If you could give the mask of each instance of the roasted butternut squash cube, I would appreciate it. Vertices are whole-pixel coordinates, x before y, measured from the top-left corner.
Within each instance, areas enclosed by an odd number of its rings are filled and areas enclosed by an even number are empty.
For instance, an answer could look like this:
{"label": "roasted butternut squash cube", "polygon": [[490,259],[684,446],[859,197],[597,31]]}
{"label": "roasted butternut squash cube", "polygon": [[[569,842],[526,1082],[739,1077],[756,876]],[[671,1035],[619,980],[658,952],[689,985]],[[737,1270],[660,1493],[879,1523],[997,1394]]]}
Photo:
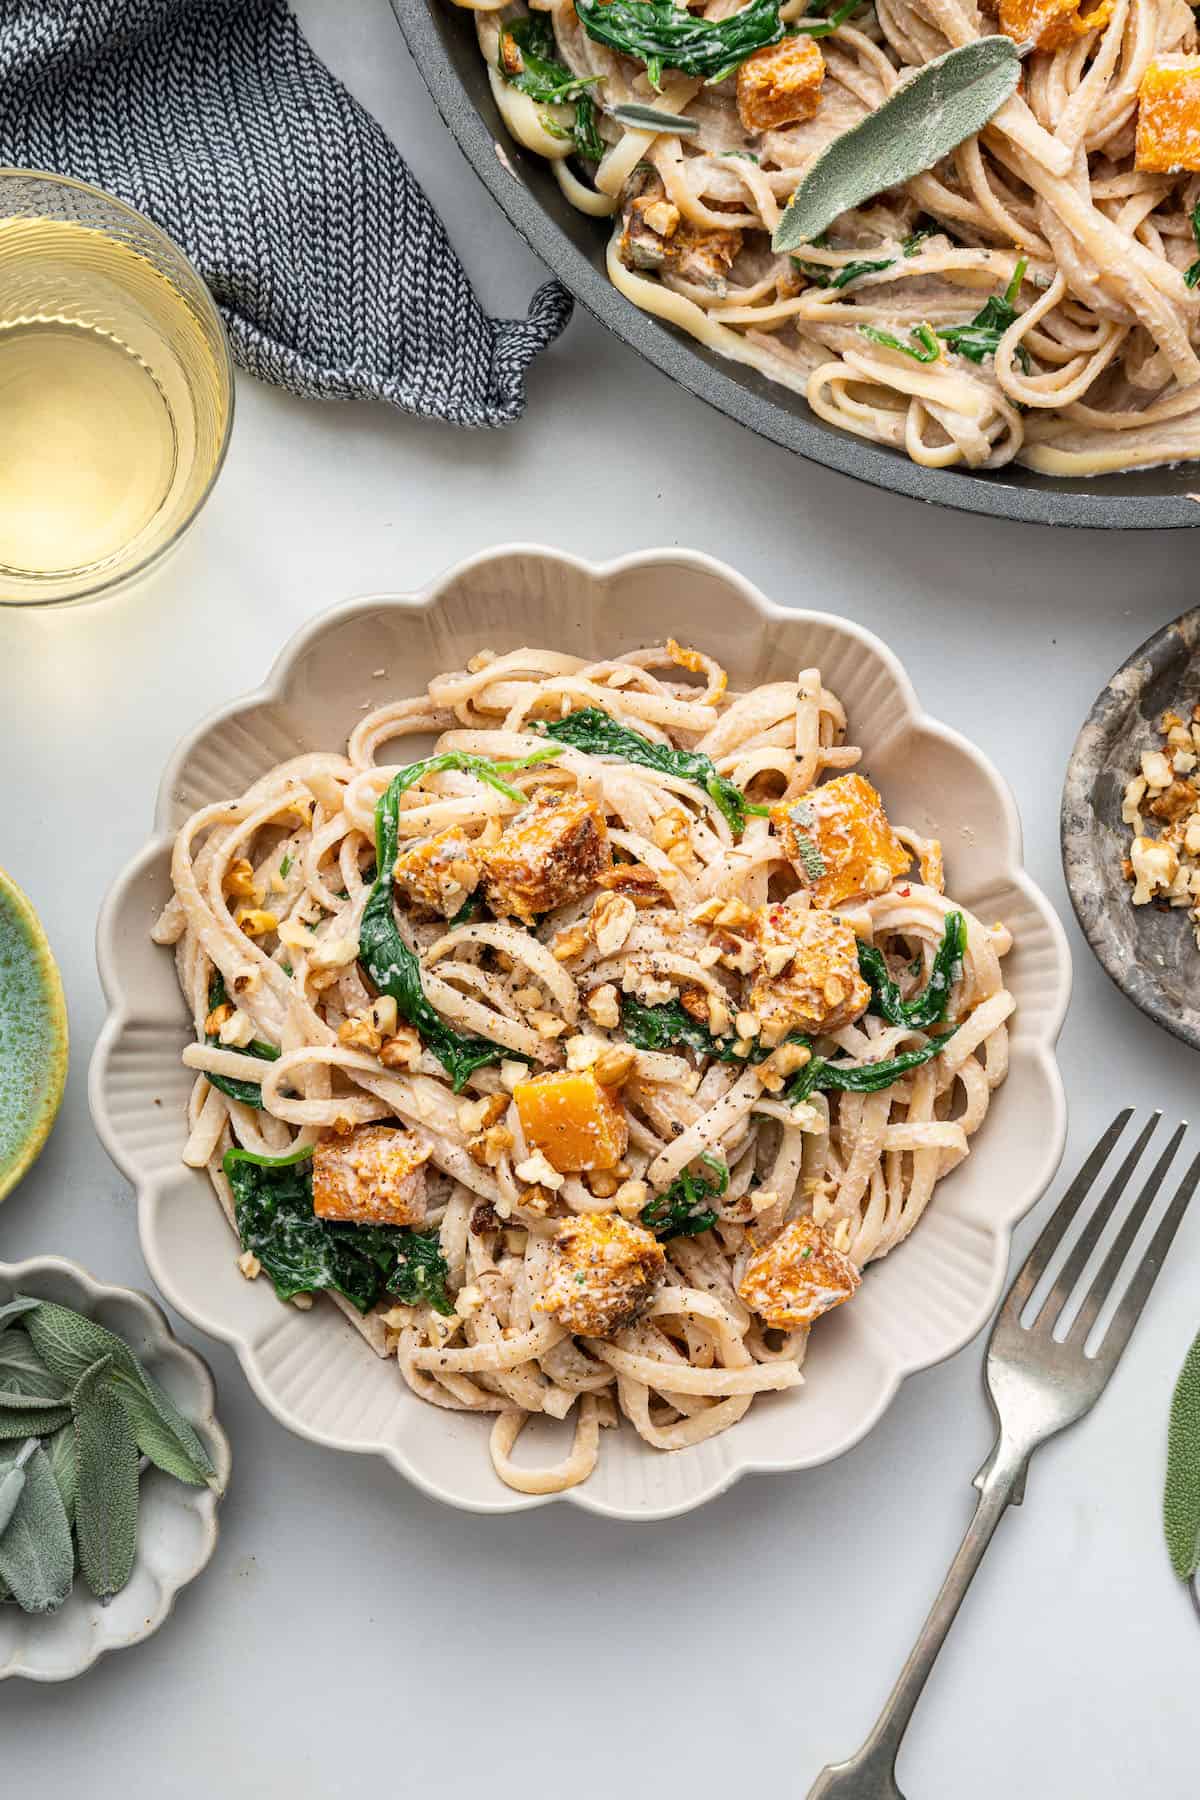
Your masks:
{"label": "roasted butternut squash cube", "polygon": [[635,1322],[649,1305],[665,1273],[666,1261],[662,1248],[650,1231],[612,1212],[576,1216],[563,1222],[552,1243],[550,1269],[543,1292],[534,1302],[535,1310],[552,1314],[573,1333],[607,1338]]}
{"label": "roasted butternut squash cube", "polygon": [[721,295],[727,289],[726,277],[744,242],[740,228],[703,228],[682,219],[678,207],[667,198],[665,188],[657,172],[647,165],[638,167],[623,190],[621,224],[617,253],[620,261],[631,270],[671,271],[686,281]]}
{"label": "roasted butternut squash cube", "polygon": [[720,295],[727,291],[727,276],[743,245],[743,232],[737,228],[702,228],[683,221],[672,237],[668,267],[681,279]]}
{"label": "roasted butternut squash cube", "polygon": [[1017,43],[1031,42],[1039,50],[1055,50],[1065,46],[1078,36],[1106,25],[1112,12],[1112,0],[1102,0],[1101,4],[1085,14],[1081,14],[1081,0],[999,0],[999,21],[1001,30]]}
{"label": "roasted butternut squash cube", "polygon": [[737,1290],[741,1299],[771,1328],[789,1332],[810,1325],[816,1318],[852,1297],[861,1283],[861,1275],[852,1260],[835,1246],[831,1236],[810,1218],[795,1218],[780,1233],[751,1255]]}
{"label": "roasted butternut squash cube", "polygon": [[1200,55],[1164,55],[1149,63],[1140,84],[1135,146],[1135,168],[1140,172],[1165,173],[1200,170]]}
{"label": "roasted butternut squash cube", "polygon": [[429,1153],[404,1129],[370,1122],[356,1127],[347,1137],[325,1137],[315,1146],[313,1156],[313,1211],[321,1218],[363,1224],[414,1226],[423,1222],[426,1210],[424,1165]]}
{"label": "roasted butternut squash cube", "polygon": [[614,1094],[599,1082],[593,1070],[552,1072],[515,1085],[514,1096],[523,1133],[530,1146],[541,1151],[554,1169],[563,1174],[612,1169],[623,1157],[628,1144],[628,1124],[623,1106]]}
{"label": "roasted butternut squash cube", "polygon": [[430,838],[419,840],[401,851],[394,866],[393,881],[400,894],[415,903],[451,918],[479,883],[479,869],[471,840],[458,828],[451,827]]}
{"label": "roasted butternut squash cube", "polygon": [[862,1016],[870,999],[870,990],[859,969],[856,938],[850,927],[824,910],[803,911],[781,904],[770,904],[760,909],[752,931],[758,952],[758,965],[746,1005],[760,1022],[760,1042],[774,1046],[794,1030],[815,1035],[836,1030]]}
{"label": "roasted butternut squash cube", "polygon": [[818,45],[811,36],[799,35],[756,51],[739,66],[736,84],[737,109],[742,127],[749,132],[763,131],[812,118],[819,105],[826,64]]}
{"label": "roasted butternut squash cube", "polygon": [[600,873],[611,865],[612,855],[605,819],[599,808],[581,795],[546,790],[512,820],[495,845],[481,853],[482,884],[487,903],[497,915],[514,915],[526,923],[590,891]]}
{"label": "roasted butternut squash cube", "polygon": [[797,874],[810,889],[815,907],[834,908],[848,901],[885,892],[910,867],[912,858],[890,828],[879,793],[861,775],[849,773],[823,784],[796,801],[780,803],[771,810],[771,821]]}

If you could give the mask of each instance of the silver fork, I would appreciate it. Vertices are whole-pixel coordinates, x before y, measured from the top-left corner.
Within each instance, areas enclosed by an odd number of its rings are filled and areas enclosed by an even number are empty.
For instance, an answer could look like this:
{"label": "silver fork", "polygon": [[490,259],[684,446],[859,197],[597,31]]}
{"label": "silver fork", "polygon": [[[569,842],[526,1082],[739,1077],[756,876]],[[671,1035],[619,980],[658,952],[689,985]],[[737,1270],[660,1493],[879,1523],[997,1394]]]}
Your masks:
{"label": "silver fork", "polygon": [[[1041,1234],[1010,1289],[993,1327],[986,1358],[986,1384],[997,1424],[996,1445],[973,1481],[980,1493],[974,1517],[914,1647],[871,1734],[854,1757],[824,1769],[809,1791],[808,1800],[904,1800],[895,1777],[895,1761],[909,1720],[972,1579],[1004,1511],[1023,1501],[1028,1463],[1034,1449],[1087,1413],[1103,1391],[1134,1329],[1200,1177],[1200,1155],[1192,1161],[1136,1267],[1093,1355],[1084,1354],[1088,1339],[1163,1182],[1188,1126],[1180,1124],[1156,1163],[1084,1295],[1077,1315],[1060,1343],[1053,1335],[1090,1259],[1162,1116],[1154,1112],[1087,1217],[1093,1188],[1133,1114],[1129,1108],[1119,1114],[1096,1145]],[[1087,1220],[1030,1327],[1022,1327],[1021,1314],[1075,1218]]]}

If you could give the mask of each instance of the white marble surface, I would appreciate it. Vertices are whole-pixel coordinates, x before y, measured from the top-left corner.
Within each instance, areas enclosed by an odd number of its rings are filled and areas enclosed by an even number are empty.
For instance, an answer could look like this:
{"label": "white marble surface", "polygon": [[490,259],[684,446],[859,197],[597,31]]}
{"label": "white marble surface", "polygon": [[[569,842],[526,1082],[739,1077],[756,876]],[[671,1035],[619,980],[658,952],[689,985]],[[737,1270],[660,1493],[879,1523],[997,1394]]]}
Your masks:
{"label": "white marble surface", "polygon": [[[555,1790],[586,1800],[651,1790],[711,1797],[736,1788],[800,1797],[820,1764],[857,1744],[899,1665],[966,1523],[971,1477],[991,1440],[977,1345],[908,1384],[875,1434],[838,1464],[803,1476],[751,1479],[701,1512],[657,1528],[614,1527],[564,1507],[488,1522],[439,1509],[377,1464],[338,1457],[292,1439],[261,1410],[227,1351],[207,1343],[236,1460],[218,1557],[159,1636],[66,1689],[0,1688],[5,1779],[135,1800],[484,1791],[496,1800]],[[893,644],[932,710],[979,741],[1011,779],[1025,819],[1029,867],[1065,913],[1056,837],[1060,779],[1075,732],[1095,692],[1132,646],[1195,599],[1193,538],[1055,534],[926,510],[808,466],[703,408],[580,317],[532,375],[528,418],[508,433],[469,436],[372,408],[305,405],[241,379],[231,459],[207,513],[174,562],[137,596],[64,614],[0,614],[0,859],[34,896],[57,952],[70,996],[73,1054],[67,1101],[47,1152],[0,1214],[0,1257],[64,1252],[105,1278],[145,1285],[131,1196],[92,1134],[86,1103],[86,1062],[102,1015],[91,929],[106,884],[147,834],[158,770],[185,725],[256,683],[287,634],[327,604],[358,591],[415,585],[464,552],[520,535],[599,557],[651,544],[689,543],[731,561],[775,597],[845,612]],[[1169,1389],[1199,1317],[1200,1215],[1184,1231],[1126,1360],[1096,1414],[1037,1458],[1025,1507],[1005,1520],[918,1712],[900,1766],[913,1800],[1000,1800],[1015,1791],[1067,1800],[1183,1800],[1196,1792],[1195,1676],[1200,1630],[1164,1559],[1158,1515]],[[298,8],[317,46],[408,152],[493,311],[520,308],[541,275],[444,135],[383,0]],[[1077,990],[1061,1046],[1071,1103],[1070,1168],[1121,1101],[1187,1116],[1199,1065],[1111,990],[1071,923]]]}

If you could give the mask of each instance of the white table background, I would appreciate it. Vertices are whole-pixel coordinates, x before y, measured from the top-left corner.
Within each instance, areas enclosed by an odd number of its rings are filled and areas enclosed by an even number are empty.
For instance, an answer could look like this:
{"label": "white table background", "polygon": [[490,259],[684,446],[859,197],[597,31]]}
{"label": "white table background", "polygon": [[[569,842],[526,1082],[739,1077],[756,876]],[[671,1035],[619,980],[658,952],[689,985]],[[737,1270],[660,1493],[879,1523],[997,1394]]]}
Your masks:
{"label": "white table background", "polygon": [[[103,1014],[91,934],[109,881],[147,836],[159,769],[185,727],[256,683],[297,625],[354,592],[417,586],[464,553],[520,536],[599,558],[650,545],[688,544],[728,560],[775,598],[845,613],[892,643],[931,710],[977,741],[1013,782],[1026,827],[1028,867],[1069,921],[1077,988],[1060,1049],[1071,1105],[1069,1170],[1121,1102],[1188,1115],[1197,1057],[1154,1028],[1109,986],[1070,920],[1057,851],[1059,786],[1075,732],[1098,688],[1137,643],[1195,599],[1196,539],[1168,534],[1055,533],[929,510],[807,465],[705,408],[580,315],[532,372],[528,416],[507,433],[465,434],[376,407],[307,405],[240,377],[233,448],[214,499],[177,558],[137,595],[65,613],[0,612],[0,858],[37,903],[63,969],[74,1039],[67,1099],[49,1148],[0,1214],[0,1257],[62,1252],[109,1280],[147,1286],[131,1194],[91,1131],[86,1064]],[[907,1384],[874,1434],[837,1464],[797,1477],[750,1478],[696,1514],[655,1527],[615,1526],[565,1506],[486,1521],[439,1508],[374,1460],[336,1456],[292,1438],[257,1404],[229,1351],[205,1341],[236,1460],[217,1556],[158,1636],[60,1690],[13,1681],[0,1690],[4,1792],[34,1784],[128,1800],[483,1792],[498,1800],[557,1790],[583,1800],[651,1790],[711,1798],[737,1788],[800,1799],[821,1763],[853,1750],[875,1715],[961,1536],[991,1431],[976,1345]],[[1197,1792],[1195,1686],[1200,1630],[1161,1548],[1159,1506],[1169,1390],[1199,1319],[1200,1215],[1186,1224],[1131,1349],[1095,1415],[1037,1457],[1025,1506],[1004,1522],[915,1719],[900,1766],[911,1800],[1044,1800],[1180,1800]],[[542,275],[444,134],[384,0],[298,6],[315,45],[406,151],[492,312],[519,312]],[[1048,1198],[1018,1236],[1026,1248]]]}

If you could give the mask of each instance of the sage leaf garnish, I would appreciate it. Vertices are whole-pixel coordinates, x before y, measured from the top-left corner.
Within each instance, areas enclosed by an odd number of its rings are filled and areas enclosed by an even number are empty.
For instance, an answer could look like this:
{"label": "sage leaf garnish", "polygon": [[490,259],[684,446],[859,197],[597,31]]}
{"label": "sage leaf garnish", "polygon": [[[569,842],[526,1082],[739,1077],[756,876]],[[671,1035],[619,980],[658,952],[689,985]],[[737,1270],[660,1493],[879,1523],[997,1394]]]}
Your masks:
{"label": "sage leaf garnish", "polygon": [[[130,1412],[140,1450],[168,1473],[177,1474],[176,1464],[187,1464],[194,1472],[185,1478],[200,1486],[216,1474],[210,1458],[193,1429],[158,1383],[146,1372],[122,1339],[93,1321],[53,1303],[43,1302],[25,1325],[47,1369],[72,1389],[89,1368],[104,1355],[113,1358],[111,1378],[118,1397]],[[0,1410],[0,1434],[8,1415]]]}
{"label": "sage leaf garnish", "polygon": [[16,1509],[26,1482],[25,1465],[37,1445],[37,1439],[29,1439],[15,1461],[0,1479],[0,1537],[2,1537]]}
{"label": "sage leaf garnish", "polygon": [[1164,1530],[1172,1567],[1179,1579],[1190,1580],[1200,1565],[1200,1334],[1189,1349],[1173,1393],[1169,1417],[1167,1469],[1163,1503]]}
{"label": "sage leaf garnish", "polygon": [[19,1411],[35,1411],[45,1409],[60,1409],[64,1402],[62,1395],[47,1397],[24,1394],[16,1390],[0,1387],[0,1411],[14,1410]]}
{"label": "sage leaf garnish", "polygon": [[30,1407],[10,1407],[0,1408],[0,1440],[8,1441],[51,1434],[68,1421],[71,1415],[69,1407],[65,1405],[50,1407],[35,1405]]}
{"label": "sage leaf garnish", "polygon": [[15,1393],[30,1401],[65,1401],[64,1385],[45,1369],[26,1333],[20,1329],[0,1333],[0,1388],[10,1394]]}
{"label": "sage leaf garnish", "polygon": [[622,123],[635,129],[650,130],[681,136],[695,135],[699,130],[698,121],[644,104],[632,102],[619,104],[611,108],[610,116]]}
{"label": "sage leaf garnish", "polygon": [[22,1296],[17,1296],[8,1302],[0,1306],[0,1330],[3,1330],[10,1321],[36,1308],[41,1303],[33,1298]]}
{"label": "sage leaf garnish", "polygon": [[845,212],[933,167],[960,143],[983,128],[1016,87],[1020,69],[1019,47],[1005,35],[992,35],[949,50],[900,84],[881,106],[831,142],[813,161],[787,204],[771,241],[775,252],[795,250],[810,242]]}
{"label": "sage leaf garnish", "polygon": [[[0,1539],[0,1577],[23,1611],[43,1615],[57,1611],[71,1592],[74,1569],[74,1550],[65,1508],[46,1453],[39,1445],[25,1464],[23,1485],[13,1513]],[[13,1461],[0,1465],[5,1474],[16,1465]]]}
{"label": "sage leaf garnish", "polygon": [[103,1601],[122,1591],[131,1576],[136,1555],[139,1487],[139,1455],[130,1416],[116,1396],[111,1383],[112,1359],[105,1355],[86,1372],[73,1391],[74,1430],[78,1459],[78,1487],[76,1534],[82,1571],[94,1596]]}
{"label": "sage leaf garnish", "polygon": [[164,1389],[139,1367],[140,1380],[132,1381],[119,1371],[113,1380],[114,1394],[129,1418],[137,1447],[160,1470],[188,1484],[198,1486],[208,1485],[215,1477],[215,1471],[203,1444]]}
{"label": "sage leaf garnish", "polygon": [[73,1422],[66,1425],[43,1443],[69,1522],[74,1523],[78,1485],[78,1457]]}
{"label": "sage leaf garnish", "polygon": [[[176,1478],[199,1486],[215,1480],[217,1474],[205,1447],[172,1398],[146,1370],[124,1340],[88,1318],[49,1301],[24,1300],[10,1315],[15,1325],[0,1334],[0,1438],[9,1442],[0,1452],[0,1602],[11,1599],[29,1613],[53,1612],[70,1594],[77,1557],[92,1593],[103,1601],[125,1588],[136,1562],[141,1456]],[[9,1447],[18,1436],[26,1441],[14,1458]]]}

